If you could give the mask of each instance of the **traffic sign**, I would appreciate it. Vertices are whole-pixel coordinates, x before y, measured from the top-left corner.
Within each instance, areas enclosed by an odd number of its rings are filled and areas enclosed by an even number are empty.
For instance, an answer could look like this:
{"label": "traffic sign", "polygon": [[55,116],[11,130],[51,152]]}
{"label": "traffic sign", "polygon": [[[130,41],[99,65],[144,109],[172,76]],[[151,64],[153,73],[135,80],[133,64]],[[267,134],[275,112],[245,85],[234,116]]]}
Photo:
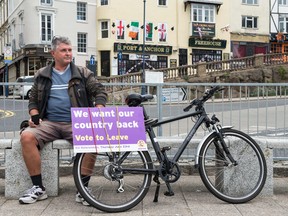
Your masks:
{"label": "traffic sign", "polygon": [[122,59],[122,51],[119,51],[118,54],[118,58],[120,62]]}
{"label": "traffic sign", "polygon": [[95,65],[95,59],[93,55],[91,55],[90,60],[90,65]]}
{"label": "traffic sign", "polygon": [[10,63],[12,60],[12,47],[10,46],[5,46],[4,49],[4,62],[6,63]]}
{"label": "traffic sign", "polygon": [[173,102],[182,101],[187,99],[187,93],[185,89],[183,88],[166,88],[162,89],[162,100],[165,102]]}

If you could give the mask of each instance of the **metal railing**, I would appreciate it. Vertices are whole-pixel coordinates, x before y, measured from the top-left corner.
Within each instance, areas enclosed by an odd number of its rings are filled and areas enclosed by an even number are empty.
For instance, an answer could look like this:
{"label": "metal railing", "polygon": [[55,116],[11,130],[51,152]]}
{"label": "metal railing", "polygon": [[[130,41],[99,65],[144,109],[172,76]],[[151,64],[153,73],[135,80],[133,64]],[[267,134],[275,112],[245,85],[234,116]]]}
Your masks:
{"label": "metal railing", "polygon": [[[125,99],[128,94],[133,93],[140,93],[143,86],[147,88],[147,93],[154,94],[154,100],[145,103],[148,115],[154,118],[163,119],[183,114],[183,109],[194,97],[199,97],[204,93],[205,89],[210,88],[211,85],[220,85],[226,88],[224,91],[218,94],[211,100],[207,102],[206,107],[209,114],[215,113],[223,125],[229,125],[254,136],[268,136],[284,138],[288,135],[288,95],[288,84],[284,83],[185,83],[173,83],[151,84],[129,83],[103,83],[109,94],[109,101],[108,106],[125,106]],[[19,127],[21,122],[29,117],[27,108],[28,100],[21,98],[12,94],[7,97],[0,95],[0,138],[15,138],[19,137]],[[158,136],[169,137],[184,137],[193,125],[193,119],[184,119],[164,125],[156,130]],[[196,137],[202,137],[206,134],[206,130],[200,130]],[[3,88],[10,84],[4,83],[0,83]]]}

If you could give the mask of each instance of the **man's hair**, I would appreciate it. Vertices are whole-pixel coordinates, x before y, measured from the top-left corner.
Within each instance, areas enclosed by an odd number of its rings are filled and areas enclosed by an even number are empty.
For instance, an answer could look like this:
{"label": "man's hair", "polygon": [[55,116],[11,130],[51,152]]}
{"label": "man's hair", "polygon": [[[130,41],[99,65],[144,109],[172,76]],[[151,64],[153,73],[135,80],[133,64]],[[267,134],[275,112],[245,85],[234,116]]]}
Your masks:
{"label": "man's hair", "polygon": [[51,42],[51,50],[56,50],[58,45],[62,43],[69,45],[71,45],[71,42],[68,37],[60,36],[54,36]]}

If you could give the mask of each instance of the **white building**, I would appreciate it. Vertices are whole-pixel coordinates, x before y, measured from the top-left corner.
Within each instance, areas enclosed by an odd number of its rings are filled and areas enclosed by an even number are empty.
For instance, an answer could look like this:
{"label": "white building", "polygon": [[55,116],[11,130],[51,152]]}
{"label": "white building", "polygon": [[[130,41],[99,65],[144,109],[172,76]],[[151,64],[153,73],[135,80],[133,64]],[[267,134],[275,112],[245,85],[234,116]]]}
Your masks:
{"label": "white building", "polygon": [[[209,60],[218,61],[228,59],[232,57],[245,57],[260,53],[265,53],[269,52],[269,2],[265,0],[158,0],[151,1],[149,0],[144,1],[140,0],[124,0],[119,4],[119,0],[101,0],[96,12],[97,26],[97,49],[98,75],[104,76],[119,75],[138,71],[142,70],[143,46],[145,43],[145,68],[160,68],[194,64],[202,60]],[[143,39],[143,34],[147,34],[145,41]],[[133,36],[136,30],[136,37]]]}
{"label": "white building", "polygon": [[[87,65],[96,71],[98,76],[111,76],[141,71],[143,65],[146,69],[172,67],[195,64],[208,55],[208,60],[218,61],[228,59],[232,57],[243,57],[261,53],[268,53],[270,49],[270,2],[275,0],[147,0],[88,0],[82,1],[66,0],[0,0],[0,49],[1,53],[7,50],[7,45],[13,49],[12,62],[9,66],[9,75],[8,80],[13,81],[21,75],[32,75],[41,67],[46,65],[51,59],[49,51],[49,45],[53,35],[66,35],[72,40],[75,62],[79,65]],[[0,70],[0,82],[6,80],[4,66]],[[92,66],[87,63],[93,55],[97,64]],[[140,65],[145,55],[145,64]],[[287,0],[279,0],[286,4]]]}
{"label": "white building", "polygon": [[271,52],[276,53],[281,53],[288,52],[288,0],[270,0],[270,11],[271,9],[270,16],[270,23],[271,41],[270,39],[271,45]]}
{"label": "white building", "polygon": [[[17,77],[27,75],[33,75],[40,68],[51,62],[50,45],[53,36],[60,35],[69,37],[72,43],[73,47],[74,62],[78,65],[86,66],[92,56],[96,56],[96,23],[96,4],[95,0],[78,1],[74,0],[1,0],[0,3],[0,27],[0,49],[2,54],[11,48],[12,52],[12,61],[9,65],[8,81],[15,81]],[[2,64],[0,71],[0,82],[6,81],[5,68]]]}

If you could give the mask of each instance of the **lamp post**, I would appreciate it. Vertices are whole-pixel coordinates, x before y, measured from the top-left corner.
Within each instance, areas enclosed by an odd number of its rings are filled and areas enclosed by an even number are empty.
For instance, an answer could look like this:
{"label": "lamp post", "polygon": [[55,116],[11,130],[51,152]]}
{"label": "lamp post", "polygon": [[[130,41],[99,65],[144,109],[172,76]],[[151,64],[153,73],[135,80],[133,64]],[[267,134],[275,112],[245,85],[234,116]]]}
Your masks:
{"label": "lamp post", "polygon": [[146,94],[146,86],[144,85],[145,81],[145,47],[146,31],[146,0],[143,0],[143,43],[142,60],[142,82],[143,84],[141,90],[141,95]]}

